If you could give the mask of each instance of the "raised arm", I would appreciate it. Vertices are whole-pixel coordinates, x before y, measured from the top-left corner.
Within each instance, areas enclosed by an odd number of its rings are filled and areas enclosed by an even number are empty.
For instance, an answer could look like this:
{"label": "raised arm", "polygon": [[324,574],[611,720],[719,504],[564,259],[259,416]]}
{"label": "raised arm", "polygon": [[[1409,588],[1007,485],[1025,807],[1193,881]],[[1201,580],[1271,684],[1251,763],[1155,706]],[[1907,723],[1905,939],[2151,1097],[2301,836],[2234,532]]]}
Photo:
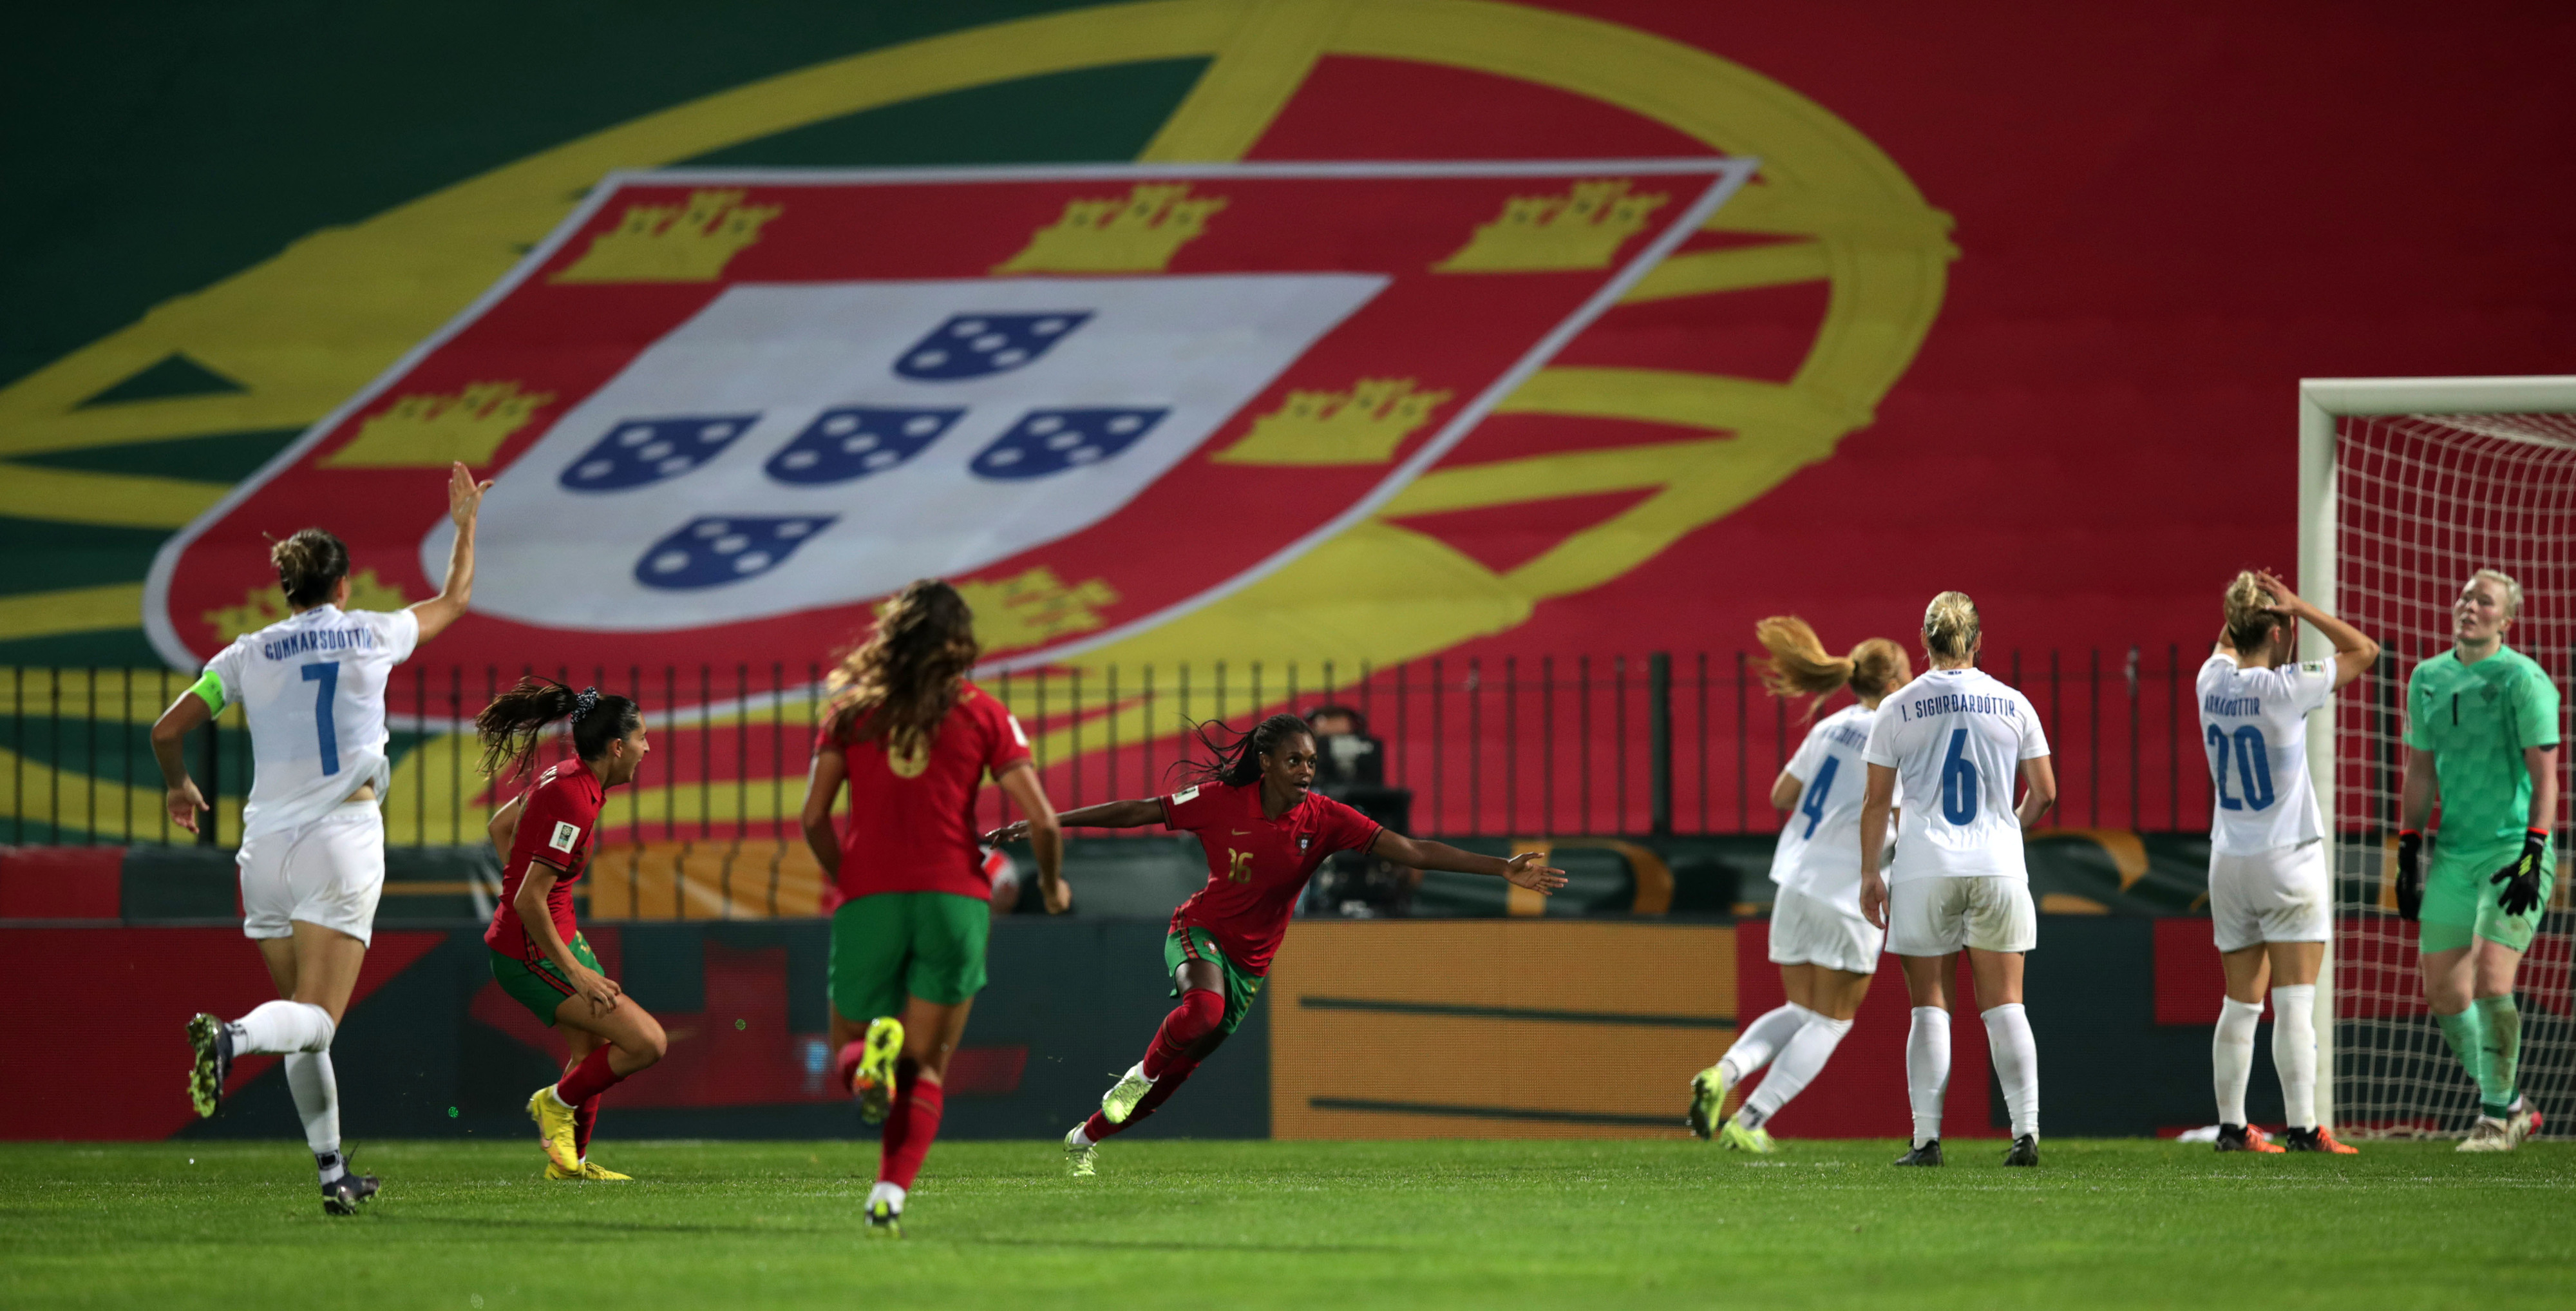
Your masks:
{"label": "raised arm", "polygon": [[1494,876],[1546,895],[1565,885],[1567,878],[1561,869],[1541,865],[1542,852],[1521,852],[1507,859],[1468,852],[1442,842],[1412,838],[1382,827],[1370,845],[1369,853],[1399,864],[1417,868]]}
{"label": "raised arm", "polygon": [[183,743],[188,733],[212,720],[214,711],[194,688],[178,697],[154,723],[150,735],[152,749],[165,781],[165,805],[172,822],[192,834],[197,832],[197,815],[209,808],[185,767]]}
{"label": "raised arm", "polygon": [[1868,763],[1860,830],[1861,852],[1861,907],[1865,919],[1872,927],[1884,930],[1886,926],[1887,886],[1880,872],[1886,834],[1893,807],[1896,773],[1892,766]]}
{"label": "raised arm", "polygon": [[440,594],[410,607],[417,617],[420,628],[419,641],[426,642],[463,615],[470,599],[475,569],[475,538],[480,500],[493,484],[487,480],[477,484],[465,463],[452,464],[449,490],[451,519],[456,529],[446,576]]}
{"label": "raised arm", "polygon": [[809,772],[809,781],[800,816],[802,832],[827,881],[837,880],[841,851],[831,812],[846,777],[846,760],[839,747],[827,746],[815,751]]}
{"label": "raised arm", "polygon": [[2303,620],[2318,628],[2334,647],[2336,670],[2334,686],[2339,689],[2351,683],[2374,665],[2380,653],[2380,645],[2357,628],[2296,595],[2277,578],[2267,573],[2257,573],[2257,581],[2278,600],[2277,611],[2294,620]]}
{"label": "raised arm", "polygon": [[997,783],[1027,818],[1017,824],[1029,837],[1038,868],[1042,902],[1048,914],[1059,914],[1070,908],[1070,892],[1061,875],[1063,844],[1060,822],[1032,764],[1025,761],[1005,770]]}

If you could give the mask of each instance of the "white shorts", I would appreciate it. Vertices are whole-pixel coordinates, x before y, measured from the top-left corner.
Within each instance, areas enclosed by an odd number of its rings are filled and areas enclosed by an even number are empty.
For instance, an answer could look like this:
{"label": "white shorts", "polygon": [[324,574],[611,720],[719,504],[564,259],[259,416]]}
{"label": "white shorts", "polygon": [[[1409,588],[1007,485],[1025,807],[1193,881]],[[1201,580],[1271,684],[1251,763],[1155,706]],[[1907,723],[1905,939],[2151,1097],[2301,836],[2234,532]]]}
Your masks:
{"label": "white shorts", "polygon": [[2036,946],[2036,913],[2027,883],[2017,878],[1989,877],[1922,877],[1890,887],[1888,950],[1901,956],[1943,956],[1965,947],[1994,952],[2027,952]]}
{"label": "white shorts", "polygon": [[2209,902],[2218,950],[2229,953],[2269,942],[2323,942],[2330,939],[2330,879],[2324,841],[2311,842],[2244,855],[2212,854],[2209,876]]}
{"label": "white shorts", "polygon": [[291,921],[314,923],[371,943],[372,925],[385,877],[383,828],[380,807],[370,800],[342,804],[321,818],[297,827],[259,835],[245,842],[237,855],[246,935],[254,940],[291,937]]}
{"label": "white shorts", "polygon": [[1866,976],[1874,972],[1885,936],[1860,916],[1791,888],[1781,888],[1774,903],[1768,931],[1769,959],[1778,964],[1809,964]]}

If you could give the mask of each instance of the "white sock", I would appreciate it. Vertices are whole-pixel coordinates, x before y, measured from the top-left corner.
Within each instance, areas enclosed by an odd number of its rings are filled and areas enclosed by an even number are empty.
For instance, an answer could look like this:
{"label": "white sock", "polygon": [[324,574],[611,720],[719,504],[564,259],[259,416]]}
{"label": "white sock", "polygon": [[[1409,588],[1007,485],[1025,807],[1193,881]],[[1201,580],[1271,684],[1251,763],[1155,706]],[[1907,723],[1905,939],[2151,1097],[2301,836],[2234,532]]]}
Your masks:
{"label": "white sock", "polygon": [[[2247,1122],[2244,1104],[2253,1058],[2254,1035],[2263,1009],[2259,1002],[2248,1003],[2225,997],[2220,1016],[2214,1028],[2212,1043],[2213,1086],[2219,1120],[2222,1124],[2244,1126]],[[2274,1048],[2279,1051],[2279,1037],[2276,1029]]]}
{"label": "white sock", "polygon": [[1095,1145],[1094,1140],[1090,1139],[1081,1126],[1076,1126],[1068,1140],[1069,1147],[1076,1148],[1087,1148]]}
{"label": "white sock", "polygon": [[1989,1036],[1990,1054],[1996,1076],[2003,1088],[2015,1138],[2038,1135],[2038,1074],[2035,1040],[2022,1003],[2001,1005],[1982,1012]]}
{"label": "white sock", "polygon": [[1944,1102],[1951,1065],[1950,1015],[1946,1009],[1934,1007],[1914,1007],[1906,1052],[1906,1065],[1913,1124],[1913,1143],[1918,1145],[1939,1138]]}
{"label": "white sock", "polygon": [[902,1210],[907,1193],[906,1189],[887,1181],[879,1181],[874,1184],[865,1204],[868,1209],[873,1209],[880,1200],[889,1202],[894,1210],[898,1213]]}
{"label": "white sock", "polygon": [[1762,1069],[1816,1013],[1796,1003],[1787,1003],[1766,1013],[1740,1031],[1735,1041],[1721,1059],[1730,1085],[1740,1083]]}
{"label": "white sock", "polygon": [[328,1052],[288,1052],[283,1061],[287,1082],[321,1175],[321,1181],[326,1184],[346,1172],[340,1154],[340,1129],[334,1069]]}
{"label": "white sock", "polygon": [[1854,1022],[1848,1020],[1835,1020],[1817,1013],[1783,1048],[1763,1082],[1738,1114],[1737,1119],[1747,1129],[1757,1129],[1797,1094],[1821,1071]]}
{"label": "white sock", "polygon": [[2318,1125],[2314,1106],[2318,1051],[2313,1009],[2316,988],[2314,984],[2275,986],[2271,994],[2274,1008],[2273,1059],[2283,1092],[2287,1122],[2292,1128],[2311,1129]]}
{"label": "white sock", "polygon": [[233,1024],[235,1054],[275,1054],[328,1051],[336,1028],[327,1011],[319,1006],[286,1000],[265,1002]]}

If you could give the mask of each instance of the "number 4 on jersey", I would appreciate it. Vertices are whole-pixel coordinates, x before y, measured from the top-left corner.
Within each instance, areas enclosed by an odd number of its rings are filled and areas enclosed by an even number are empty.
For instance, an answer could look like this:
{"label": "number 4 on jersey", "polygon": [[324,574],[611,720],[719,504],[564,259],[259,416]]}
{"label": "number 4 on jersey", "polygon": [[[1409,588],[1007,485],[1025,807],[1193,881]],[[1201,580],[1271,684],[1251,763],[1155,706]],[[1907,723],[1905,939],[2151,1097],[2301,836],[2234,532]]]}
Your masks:
{"label": "number 4 on jersey", "polygon": [[1809,820],[1801,839],[1811,839],[1824,814],[1825,804],[1834,782],[1839,762],[1838,758],[1827,755],[1815,779],[1805,788],[1805,798],[1798,811]]}

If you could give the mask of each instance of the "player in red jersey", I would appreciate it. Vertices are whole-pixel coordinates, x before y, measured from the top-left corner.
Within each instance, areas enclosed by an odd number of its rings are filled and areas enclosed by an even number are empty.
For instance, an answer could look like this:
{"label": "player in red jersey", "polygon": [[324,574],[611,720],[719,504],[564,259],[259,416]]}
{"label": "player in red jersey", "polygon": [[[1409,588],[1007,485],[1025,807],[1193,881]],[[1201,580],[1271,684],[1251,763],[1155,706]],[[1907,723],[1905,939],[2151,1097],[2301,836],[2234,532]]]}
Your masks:
{"label": "player in red jersey", "polygon": [[[858,1095],[863,1118],[884,1123],[879,1175],[866,1203],[870,1233],[898,1236],[904,1204],[940,1123],[945,1073],[985,974],[992,885],[973,817],[982,777],[988,773],[1028,818],[1044,904],[1051,914],[1068,907],[1057,821],[1033,767],[1025,733],[1003,705],[964,677],[980,654],[967,604],[947,582],[922,579],[880,607],[875,632],[831,674],[832,708],[818,736],[801,821],[808,844],[845,899],[833,913],[829,968],[831,1043],[839,1054],[835,1073]],[[846,781],[849,797],[848,823],[836,834],[831,811]]]}
{"label": "player in red jersey", "polygon": [[[1065,826],[1127,828],[1156,824],[1197,835],[1208,858],[1209,882],[1174,912],[1164,954],[1179,1005],[1168,1014],[1142,1059],[1102,1099],[1101,1108],[1064,1141],[1072,1175],[1094,1174],[1096,1144],[1153,1113],[1238,1026],[1247,1014],[1308,881],[1326,857],[1339,850],[1357,851],[1418,868],[1492,875],[1547,895],[1566,883],[1563,871],[1542,865],[1540,852],[1495,858],[1389,831],[1345,804],[1310,792],[1318,747],[1306,722],[1283,712],[1227,743],[1223,724],[1201,726],[1198,739],[1216,756],[1216,764],[1191,766],[1198,783],[1165,797],[1112,802],[1067,812],[1059,820]],[[988,836],[995,845],[1022,836],[1026,826],[1014,823]]]}
{"label": "player in red jersey", "polygon": [[476,717],[485,773],[501,777],[530,772],[538,739],[550,724],[567,719],[576,757],[539,771],[532,787],[496,812],[489,830],[496,848],[504,852],[503,894],[485,936],[494,977],[509,995],[567,1036],[571,1051],[564,1078],[532,1095],[527,1105],[547,1155],[550,1179],[622,1180],[629,1177],[588,1163],[586,1153],[602,1092],[662,1058],[668,1044],[662,1026],[605,976],[574,920],[571,886],[583,876],[597,845],[599,816],[606,790],[633,780],[649,747],[638,706],[627,698],[530,676],[495,700]]}

